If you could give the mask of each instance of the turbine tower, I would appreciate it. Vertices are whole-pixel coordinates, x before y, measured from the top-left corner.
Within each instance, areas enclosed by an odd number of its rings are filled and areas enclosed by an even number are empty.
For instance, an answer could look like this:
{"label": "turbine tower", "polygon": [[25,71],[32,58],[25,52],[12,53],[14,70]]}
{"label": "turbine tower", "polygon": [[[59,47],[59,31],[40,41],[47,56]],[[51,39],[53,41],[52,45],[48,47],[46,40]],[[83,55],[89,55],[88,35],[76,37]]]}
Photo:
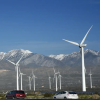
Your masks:
{"label": "turbine tower", "polygon": [[83,39],[79,45],[78,43],[67,40],[63,39],[63,40],[73,44],[79,46],[80,50],[81,48],[82,60],[82,91],[86,91],[86,84],[85,77],[85,73],[86,69],[85,71],[84,57],[84,47],[88,46],[86,45],[88,44],[83,44],[87,36],[93,25],[92,25],[88,31]]}
{"label": "turbine tower", "polygon": [[90,86],[92,89],[92,76],[91,69],[89,74],[90,76]]}
{"label": "turbine tower", "polygon": [[17,83],[17,90],[19,90],[19,71],[18,73],[19,67],[18,68],[19,64],[19,63],[23,57],[25,55],[22,55],[22,56],[18,61],[17,63],[15,63],[9,60],[6,61],[8,61],[14,65],[15,65],[15,69],[17,73],[16,77]]}
{"label": "turbine tower", "polygon": [[28,76],[29,80],[29,90],[31,90],[31,80],[32,80],[31,76]]}
{"label": "turbine tower", "polygon": [[49,74],[48,73],[49,79],[48,77],[49,81],[49,89],[51,89],[51,78]]}
{"label": "turbine tower", "polygon": [[21,76],[21,90],[23,90],[22,83],[22,75],[27,75],[22,73],[21,72],[19,67],[19,74],[20,72],[19,77]]}
{"label": "turbine tower", "polygon": [[59,74],[58,79],[59,77],[60,87],[60,91],[61,89],[61,79],[62,75],[61,77],[60,72],[58,72]]}
{"label": "turbine tower", "polygon": [[57,74],[59,74],[59,72],[55,72],[55,69],[53,67],[54,72],[54,76],[56,84],[56,91],[58,91],[57,82]]}
{"label": "turbine tower", "polygon": [[51,90],[51,77],[49,75],[49,87]]}
{"label": "turbine tower", "polygon": [[34,92],[35,90],[35,78],[37,78],[34,74],[32,69],[32,77],[34,85]]}

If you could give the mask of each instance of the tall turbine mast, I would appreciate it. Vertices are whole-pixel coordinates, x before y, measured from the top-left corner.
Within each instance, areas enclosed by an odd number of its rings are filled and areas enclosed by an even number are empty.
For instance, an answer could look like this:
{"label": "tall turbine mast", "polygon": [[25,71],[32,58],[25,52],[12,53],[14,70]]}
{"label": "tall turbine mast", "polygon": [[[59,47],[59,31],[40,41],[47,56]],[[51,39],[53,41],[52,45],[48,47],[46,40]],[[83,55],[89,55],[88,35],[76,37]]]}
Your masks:
{"label": "tall turbine mast", "polygon": [[56,91],[58,91],[57,82],[57,74],[59,74],[59,72],[55,72],[55,69],[53,67],[54,73],[54,77],[56,84]]}
{"label": "tall turbine mast", "polygon": [[48,75],[49,79],[48,77],[49,81],[49,89],[51,89],[51,78],[49,74]]}
{"label": "tall turbine mast", "polygon": [[37,78],[34,74],[32,69],[32,77],[34,85],[34,92],[35,90],[35,78]]}
{"label": "tall turbine mast", "polygon": [[61,79],[62,75],[61,77],[59,70],[58,72],[59,74],[58,79],[59,77],[60,87],[60,91],[61,89]]}
{"label": "tall turbine mast", "polygon": [[20,59],[19,59],[17,63],[15,63],[9,60],[6,61],[8,61],[14,65],[15,65],[15,68],[17,73],[16,77],[17,83],[17,90],[19,90],[19,73],[18,75],[19,72],[18,71],[19,67],[18,69],[19,63],[23,57],[24,55],[24,53]]}
{"label": "tall turbine mast", "polygon": [[31,90],[31,80],[32,80],[31,76],[28,76],[29,80],[29,90]]}
{"label": "tall turbine mast", "polygon": [[19,67],[19,74],[20,72],[19,77],[21,76],[21,90],[23,90],[22,81],[22,75],[27,75],[22,73],[21,72]]}
{"label": "tall turbine mast", "polygon": [[51,77],[49,75],[49,87],[51,90]]}
{"label": "tall turbine mast", "polygon": [[89,72],[90,78],[90,86],[92,89],[92,77],[91,68],[90,70],[90,74]]}
{"label": "tall turbine mast", "polygon": [[80,44],[78,44],[78,43],[67,40],[63,39],[63,40],[73,44],[79,46],[80,50],[81,48],[82,60],[82,91],[86,91],[86,84],[85,77],[85,73],[86,69],[85,71],[84,57],[84,47],[88,46],[86,45],[88,44],[83,44],[87,36],[93,25],[92,25],[84,37]]}

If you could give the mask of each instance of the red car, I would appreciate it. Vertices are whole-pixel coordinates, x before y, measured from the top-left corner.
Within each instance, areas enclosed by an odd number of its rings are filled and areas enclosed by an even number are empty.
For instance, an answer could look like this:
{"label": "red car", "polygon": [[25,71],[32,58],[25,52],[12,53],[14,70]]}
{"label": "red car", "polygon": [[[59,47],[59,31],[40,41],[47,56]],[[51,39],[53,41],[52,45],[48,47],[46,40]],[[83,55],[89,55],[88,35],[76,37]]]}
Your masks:
{"label": "red car", "polygon": [[24,91],[20,90],[12,90],[14,91],[10,91],[10,92],[6,94],[6,99],[24,99],[25,97],[25,95]]}

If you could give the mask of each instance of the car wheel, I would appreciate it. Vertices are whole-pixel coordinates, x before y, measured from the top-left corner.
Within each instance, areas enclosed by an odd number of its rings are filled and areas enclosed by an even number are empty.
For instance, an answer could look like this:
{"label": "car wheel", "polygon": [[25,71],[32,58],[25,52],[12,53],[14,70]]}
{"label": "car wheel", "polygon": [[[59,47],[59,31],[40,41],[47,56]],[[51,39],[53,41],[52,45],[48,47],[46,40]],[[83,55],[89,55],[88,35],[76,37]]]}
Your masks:
{"label": "car wheel", "polygon": [[15,99],[13,96],[12,99]]}
{"label": "car wheel", "polygon": [[65,96],[64,99],[67,99]]}
{"label": "car wheel", "polygon": [[56,99],[56,97],[53,98]]}
{"label": "car wheel", "polygon": [[7,96],[6,99],[8,99]]}

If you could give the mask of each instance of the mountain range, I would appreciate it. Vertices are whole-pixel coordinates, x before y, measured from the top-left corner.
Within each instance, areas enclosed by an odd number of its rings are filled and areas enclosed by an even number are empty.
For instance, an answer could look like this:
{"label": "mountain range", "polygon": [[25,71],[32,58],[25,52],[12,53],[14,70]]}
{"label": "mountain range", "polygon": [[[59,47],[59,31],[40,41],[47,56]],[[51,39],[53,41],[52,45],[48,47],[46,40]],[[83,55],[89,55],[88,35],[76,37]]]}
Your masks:
{"label": "mountain range", "polygon": [[[71,66],[69,67],[81,66],[81,56],[80,52],[74,52],[70,54],[65,54],[53,55],[49,55],[47,56],[35,53],[32,53],[32,52],[28,50],[19,49],[17,50],[12,50],[6,53],[2,52],[0,52],[0,59],[2,64],[2,62],[5,63],[3,62],[7,63],[11,65],[7,60],[7,59],[13,61],[11,62],[17,63],[17,61],[22,57],[20,56],[24,55],[21,61],[20,60],[20,65],[22,66],[35,67],[39,67],[43,66],[50,67],[54,67],[58,66],[60,67]],[[96,51],[88,49],[87,48],[84,52],[85,62],[85,66],[89,66],[100,65],[100,51]],[[6,67],[5,64],[4,66]]]}
{"label": "mountain range", "polygon": [[[27,90],[28,88],[29,90],[28,84],[29,84],[27,75],[28,76],[32,73],[32,69],[33,70],[35,75],[36,75],[37,79],[36,80],[36,89],[43,89],[42,86],[48,89],[48,75],[50,75],[52,79],[52,84],[54,84],[53,80],[54,74],[53,67],[55,68],[56,72],[59,70],[63,78],[62,79],[62,87],[65,91],[65,88],[69,88],[75,86],[73,87],[77,87],[77,86],[81,88],[82,83],[81,80],[82,73],[81,70],[81,56],[80,52],[74,52],[70,54],[49,55],[47,56],[35,53],[32,53],[32,52],[28,50],[19,49],[17,50],[12,50],[6,53],[2,52],[0,52],[0,90],[5,89],[16,89],[16,75],[15,66],[6,60],[11,60],[12,62],[17,63],[19,59],[23,56],[22,60],[20,61],[19,66],[21,70],[24,74],[27,74],[24,76],[23,77],[23,88]],[[100,82],[99,78],[100,76],[99,72],[100,68],[100,51],[96,51],[88,49],[87,49],[84,51],[85,55],[85,61],[86,73],[86,77],[87,87],[89,87],[89,76],[90,68],[91,68],[93,79],[93,85],[96,85],[94,86],[99,87]],[[55,89],[55,85],[52,85],[52,88]]]}
{"label": "mountain range", "polygon": [[[70,66],[81,66],[81,56],[80,52],[74,52],[70,54],[65,54],[53,55],[49,55],[49,57],[54,58],[58,60],[63,62],[65,65]],[[84,52],[85,64],[85,66],[89,66],[100,65],[100,51],[96,51],[88,49],[87,48]]]}

